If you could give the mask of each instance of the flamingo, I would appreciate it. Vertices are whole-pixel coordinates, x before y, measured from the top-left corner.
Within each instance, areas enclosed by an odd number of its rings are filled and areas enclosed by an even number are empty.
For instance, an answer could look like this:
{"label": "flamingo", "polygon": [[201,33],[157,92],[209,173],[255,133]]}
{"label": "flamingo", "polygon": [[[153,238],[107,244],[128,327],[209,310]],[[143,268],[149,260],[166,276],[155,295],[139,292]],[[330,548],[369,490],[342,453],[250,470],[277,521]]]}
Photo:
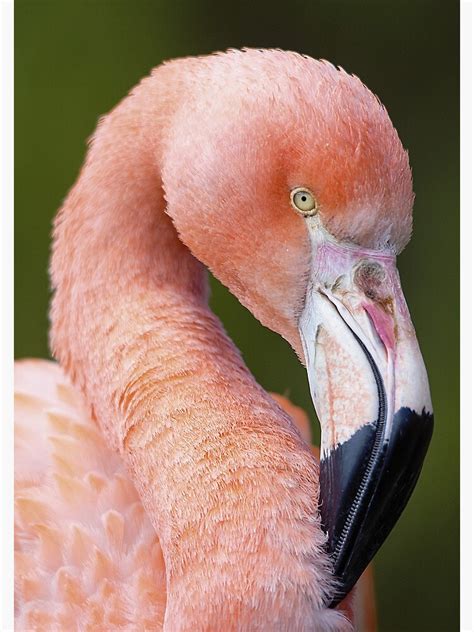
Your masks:
{"label": "flamingo", "polygon": [[[324,61],[286,51],[246,49],[168,62],[157,68],[99,123],[79,177],[55,219],[52,261],[51,349],[58,362],[23,360],[16,365],[16,601],[18,630],[348,630],[367,613],[367,604],[348,606],[346,598],[397,520],[416,483],[432,432],[433,416],[427,375],[396,270],[396,257],[411,235],[413,195],[408,157],[384,107],[358,78]],[[310,390],[321,425],[321,462],[311,448],[306,416],[282,397],[270,395],[258,385],[208,304],[207,267],[261,323],[284,337],[307,368]],[[370,577],[361,584],[370,592]]]}

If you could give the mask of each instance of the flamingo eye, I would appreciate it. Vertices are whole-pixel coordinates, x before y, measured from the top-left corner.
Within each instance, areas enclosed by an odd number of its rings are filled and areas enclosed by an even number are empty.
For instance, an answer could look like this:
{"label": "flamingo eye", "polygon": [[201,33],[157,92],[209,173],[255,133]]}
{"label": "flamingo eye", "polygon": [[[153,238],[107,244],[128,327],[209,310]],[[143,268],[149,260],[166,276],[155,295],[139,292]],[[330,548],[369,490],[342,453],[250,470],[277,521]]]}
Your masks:
{"label": "flamingo eye", "polygon": [[312,193],[307,189],[298,187],[292,190],[290,197],[292,206],[301,214],[305,216],[311,216],[317,213],[318,208],[314,197]]}

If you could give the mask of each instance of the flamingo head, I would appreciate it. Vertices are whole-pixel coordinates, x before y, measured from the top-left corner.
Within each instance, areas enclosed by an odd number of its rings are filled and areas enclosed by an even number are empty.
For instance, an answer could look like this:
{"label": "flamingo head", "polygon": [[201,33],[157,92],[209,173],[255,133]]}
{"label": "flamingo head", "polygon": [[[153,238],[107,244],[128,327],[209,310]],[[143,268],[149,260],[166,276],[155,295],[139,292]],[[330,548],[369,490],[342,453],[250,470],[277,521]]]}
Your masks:
{"label": "flamingo head", "polygon": [[333,606],[349,591],[397,521],[417,481],[432,431],[433,419],[428,380],[396,269],[396,256],[411,238],[413,191],[408,157],[384,107],[359,79],[325,62],[286,52],[246,50],[205,58],[192,69],[189,92],[172,119],[164,151],[163,184],[169,212],[184,243],[239,299],[265,325],[284,336],[306,365],[313,400],[321,425],[320,506],[322,522],[339,587]]}

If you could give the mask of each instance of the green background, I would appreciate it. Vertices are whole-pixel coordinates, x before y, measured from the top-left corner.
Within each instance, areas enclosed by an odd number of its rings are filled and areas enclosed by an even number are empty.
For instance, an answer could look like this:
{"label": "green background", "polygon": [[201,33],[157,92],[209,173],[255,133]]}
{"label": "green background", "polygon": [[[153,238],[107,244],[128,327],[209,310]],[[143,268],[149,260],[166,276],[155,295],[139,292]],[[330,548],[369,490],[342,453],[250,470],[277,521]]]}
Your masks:
{"label": "green background", "polygon": [[[402,518],[375,560],[380,631],[458,630],[459,500],[459,400],[459,302],[458,235],[459,225],[458,6],[454,1],[335,1],[212,2],[204,0],[158,1],[15,1],[15,202],[15,357],[48,356],[47,342],[49,285],[47,272],[52,218],[76,176],[84,156],[86,138],[93,132],[98,116],[108,111],[140,78],[165,59],[243,46],[285,48],[327,59],[358,75],[384,102],[410,155],[416,191],[414,237],[399,261],[402,281],[429,373],[436,416],[434,436],[420,482]],[[241,350],[256,378],[269,390],[288,393],[314,417],[304,371],[285,342],[260,326],[223,287],[213,281],[212,306]],[[315,440],[320,436],[315,424]]]}

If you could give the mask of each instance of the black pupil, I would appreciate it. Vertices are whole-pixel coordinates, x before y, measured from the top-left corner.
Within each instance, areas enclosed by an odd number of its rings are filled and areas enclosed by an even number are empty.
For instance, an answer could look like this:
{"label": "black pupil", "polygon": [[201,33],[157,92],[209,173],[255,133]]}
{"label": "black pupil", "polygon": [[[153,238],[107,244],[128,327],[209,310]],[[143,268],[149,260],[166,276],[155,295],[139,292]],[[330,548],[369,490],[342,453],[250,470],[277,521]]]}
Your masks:
{"label": "black pupil", "polygon": [[305,202],[307,198],[305,198],[307,197],[303,195],[301,198],[302,201]]}

